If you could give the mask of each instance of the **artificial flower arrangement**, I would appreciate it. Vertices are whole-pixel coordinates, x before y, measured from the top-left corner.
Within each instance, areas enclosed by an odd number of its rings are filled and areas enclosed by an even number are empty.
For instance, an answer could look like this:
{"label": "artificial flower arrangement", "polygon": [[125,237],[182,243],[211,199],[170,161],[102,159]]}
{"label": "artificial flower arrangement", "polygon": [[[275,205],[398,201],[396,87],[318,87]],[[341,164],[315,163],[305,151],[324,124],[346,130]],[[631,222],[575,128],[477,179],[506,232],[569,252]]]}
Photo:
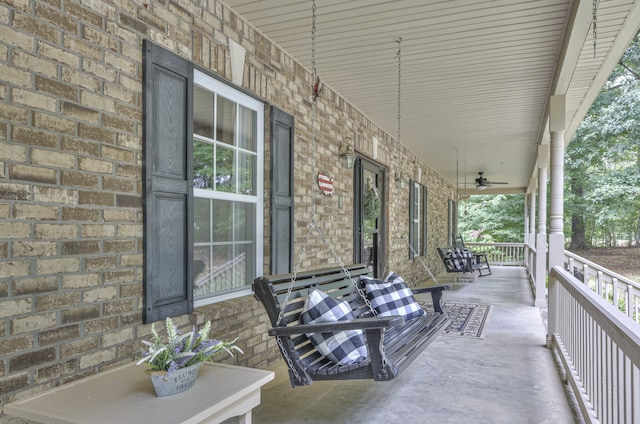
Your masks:
{"label": "artificial flower arrangement", "polygon": [[143,357],[137,364],[147,363],[149,373],[165,371],[168,376],[176,370],[210,360],[217,354],[224,351],[233,356],[234,351],[244,353],[235,343],[238,339],[228,342],[208,338],[211,327],[211,322],[207,321],[200,332],[195,331],[195,326],[192,331],[181,335],[169,316],[166,320],[166,327],[168,338],[167,344],[163,343],[162,338],[155,329],[153,323],[151,328],[153,336],[150,341],[141,341],[148,349],[142,351]]}

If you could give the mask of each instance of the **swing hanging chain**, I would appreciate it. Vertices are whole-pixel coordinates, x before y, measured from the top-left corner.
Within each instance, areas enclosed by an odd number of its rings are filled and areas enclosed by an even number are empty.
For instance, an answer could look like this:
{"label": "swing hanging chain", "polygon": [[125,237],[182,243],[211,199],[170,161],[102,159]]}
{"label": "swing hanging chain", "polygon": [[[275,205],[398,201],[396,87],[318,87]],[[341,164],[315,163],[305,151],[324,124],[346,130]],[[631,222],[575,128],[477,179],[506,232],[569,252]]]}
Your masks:
{"label": "swing hanging chain", "polygon": [[[317,82],[316,53],[316,2],[313,0],[312,5],[312,17],[311,40],[311,53],[312,75],[311,83],[313,88]],[[312,100],[311,134],[312,162],[313,170],[317,169],[316,154],[316,123],[317,119],[316,112],[316,99]],[[316,214],[316,196],[314,184],[314,181],[311,182],[312,200],[311,211],[312,221]],[[312,173],[311,178],[312,180],[317,177]],[[311,230],[311,224],[310,226],[310,232]]]}
{"label": "swing hanging chain", "polygon": [[433,279],[437,286],[439,283],[436,279],[435,277],[426,264],[422,257],[418,255],[414,248],[409,242],[407,239],[407,244],[415,257],[418,258],[419,261],[427,272],[431,279]]}
{"label": "swing hanging chain", "polygon": [[292,372],[293,373],[295,378],[299,381],[301,381],[301,378],[292,360],[289,356],[286,349],[285,348],[282,339],[281,341],[281,337],[277,336],[276,339],[280,349],[286,361],[289,368]]}
{"label": "swing hanging chain", "polygon": [[316,5],[315,0],[313,0],[312,5],[312,17],[311,40],[311,55],[312,77],[312,85],[315,84],[317,75],[316,72]]}
{"label": "swing hanging chain", "polygon": [[314,228],[317,229],[315,222],[312,218],[302,246],[302,248],[298,255],[297,260],[294,266],[294,272],[291,281],[284,299],[281,306],[279,315],[275,325],[279,326],[283,324],[285,308],[290,299],[293,288],[297,279],[297,275],[306,252],[306,247],[311,234]]}
{"label": "swing hanging chain", "polygon": [[592,17],[592,33],[593,37],[594,55],[594,60],[595,58],[596,53],[597,37],[597,0],[593,0]]}
{"label": "swing hanging chain", "polygon": [[398,59],[398,80],[397,103],[397,139],[400,143],[401,135],[401,44],[403,40],[402,37],[398,37],[397,41],[398,45],[397,57]]}
{"label": "swing hanging chain", "polygon": [[[311,188],[311,218],[301,250],[298,254],[294,267],[294,271],[291,282],[286,295],[283,300],[280,312],[276,325],[281,325],[284,317],[284,309],[289,301],[296,278],[306,251],[306,247],[313,229],[317,228],[314,219],[316,212],[316,201],[314,184],[312,181]],[[313,0],[312,5],[311,49],[312,78],[311,83],[313,87],[317,78],[316,71],[316,5],[315,0]],[[315,123],[316,125],[316,112],[315,101],[312,101],[311,134],[312,165],[312,169],[316,168],[315,146],[316,142]],[[313,180],[314,175],[310,176]]]}
{"label": "swing hanging chain", "polygon": [[[315,230],[324,243],[329,249],[333,258],[342,269],[351,282],[365,302],[373,315],[377,317],[377,313],[371,304],[364,292],[354,280],[333,247],[327,240],[315,221],[316,213],[316,190],[312,181],[312,203],[311,218],[306,235],[294,266],[294,271],[290,285],[283,301],[281,310],[277,321],[277,325],[282,325],[284,318],[284,309],[289,301],[297,278],[297,274],[302,265],[302,261],[306,254],[306,247],[309,241],[311,235]],[[312,75],[312,85],[317,81],[316,56],[316,2],[313,0],[312,5],[311,51]],[[311,142],[313,170],[317,167],[316,158],[316,102],[312,101]],[[316,176],[312,175],[312,178]]]}
{"label": "swing hanging chain", "polygon": [[[279,315],[276,322],[276,326],[287,326],[284,322],[285,309],[290,300],[297,277],[298,271],[301,267],[303,259],[306,255],[306,250],[311,234],[315,231],[324,243],[329,249],[333,258],[342,269],[349,280],[374,316],[378,315],[365,293],[358,285],[349,272],[335,250],[317,224],[315,219],[316,215],[316,200],[315,185],[312,181],[312,196],[311,219],[300,251],[297,257],[291,281],[281,305]],[[312,85],[318,83],[316,64],[316,5],[315,0],[313,0],[312,7],[312,27],[311,32],[312,38],[311,42]],[[312,100],[311,135],[312,163],[314,171],[317,167],[316,154],[316,102]],[[301,381],[301,378],[297,370],[284,345],[284,341],[279,337],[277,337],[277,342],[289,368],[297,380]],[[380,348],[383,369],[386,369],[387,361],[384,345]],[[316,176],[312,174],[312,179]]]}

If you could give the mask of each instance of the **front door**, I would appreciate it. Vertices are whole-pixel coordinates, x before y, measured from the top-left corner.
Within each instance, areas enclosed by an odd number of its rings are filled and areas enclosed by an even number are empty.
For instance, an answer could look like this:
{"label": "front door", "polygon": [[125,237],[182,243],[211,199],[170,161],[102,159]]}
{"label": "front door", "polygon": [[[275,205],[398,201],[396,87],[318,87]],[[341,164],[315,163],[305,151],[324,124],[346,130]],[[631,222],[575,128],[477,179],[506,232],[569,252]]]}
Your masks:
{"label": "front door", "polygon": [[354,224],[354,231],[355,263],[367,263],[375,277],[380,277],[384,269],[384,251],[382,239],[384,224],[384,201],[385,197],[384,188],[384,169],[372,162],[359,158],[356,163],[355,172]]}

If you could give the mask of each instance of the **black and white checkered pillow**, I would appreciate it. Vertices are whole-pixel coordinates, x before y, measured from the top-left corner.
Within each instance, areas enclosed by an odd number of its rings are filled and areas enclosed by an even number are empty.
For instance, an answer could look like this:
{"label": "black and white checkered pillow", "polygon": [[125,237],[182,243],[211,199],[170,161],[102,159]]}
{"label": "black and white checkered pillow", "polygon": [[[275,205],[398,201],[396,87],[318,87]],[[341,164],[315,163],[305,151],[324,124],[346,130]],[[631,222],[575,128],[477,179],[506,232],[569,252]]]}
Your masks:
{"label": "black and white checkered pillow", "polygon": [[472,252],[469,250],[465,248],[461,249],[456,247],[455,252],[458,257],[466,258],[470,258],[472,264],[475,264],[475,258]]}
{"label": "black and white checkered pillow", "polygon": [[361,277],[365,283],[365,292],[375,311],[381,316],[404,316],[406,320],[418,317],[426,313],[415,300],[411,291],[406,285],[403,279],[395,273],[391,272],[384,281],[377,280],[366,277]]}
{"label": "black and white checkered pillow", "polygon": [[449,268],[458,271],[463,271],[466,267],[465,261],[460,254],[459,256],[450,249],[445,255],[445,259]]}
{"label": "black and white checkered pillow", "polygon": [[[320,354],[339,364],[349,364],[361,361],[367,358],[367,351],[362,330],[350,330],[337,333],[310,333],[306,334]],[[302,323],[309,324],[347,320],[355,319],[348,302],[341,302],[319,290],[314,290],[309,293],[301,318]]]}

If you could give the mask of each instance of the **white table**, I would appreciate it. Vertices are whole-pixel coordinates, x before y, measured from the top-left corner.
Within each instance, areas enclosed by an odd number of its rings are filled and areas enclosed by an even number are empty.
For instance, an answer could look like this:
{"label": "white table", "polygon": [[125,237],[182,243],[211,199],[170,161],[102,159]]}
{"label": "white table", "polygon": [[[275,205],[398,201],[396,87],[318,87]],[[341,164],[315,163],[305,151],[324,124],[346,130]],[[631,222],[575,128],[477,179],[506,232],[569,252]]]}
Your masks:
{"label": "white table", "polygon": [[135,424],[218,423],[235,416],[240,416],[240,424],[251,424],[251,410],[260,404],[260,391],[262,386],[274,378],[274,372],[223,364],[206,362],[201,368],[199,375],[193,387],[179,394],[163,397],[157,397],[144,365],[137,366],[133,363],[110,370],[52,389],[29,398],[4,405],[4,413],[41,423],[112,424]]}

